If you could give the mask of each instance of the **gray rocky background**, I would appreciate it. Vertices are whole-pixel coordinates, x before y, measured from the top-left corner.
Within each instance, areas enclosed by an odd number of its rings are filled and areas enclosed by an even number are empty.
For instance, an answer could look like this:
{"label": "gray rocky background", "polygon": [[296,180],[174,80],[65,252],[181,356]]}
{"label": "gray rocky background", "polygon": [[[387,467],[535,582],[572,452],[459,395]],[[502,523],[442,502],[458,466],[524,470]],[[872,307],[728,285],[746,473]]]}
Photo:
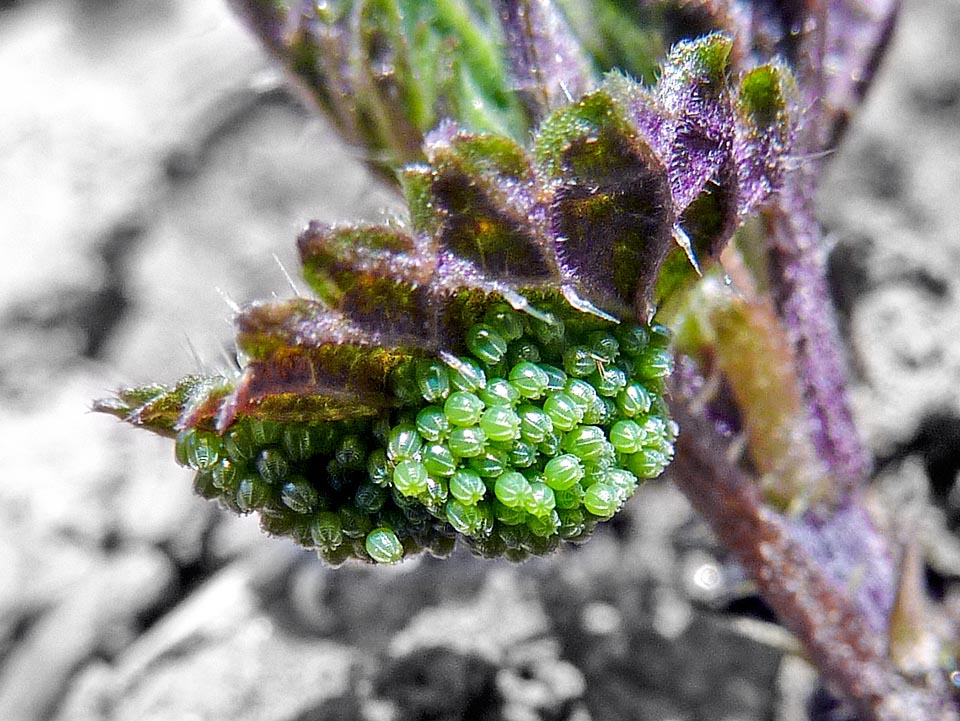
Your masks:
{"label": "gray rocky background", "polygon": [[[7,0],[0,3],[0,718],[5,721],[422,719],[798,721],[829,716],[831,703],[806,665],[677,493],[664,483],[644,487],[619,521],[585,547],[518,567],[457,556],[444,562],[424,558],[393,568],[324,568],[309,554],[260,535],[254,520],[233,518],[191,495],[189,474],[174,465],[169,443],[87,412],[90,401],[118,385],[176,378],[199,367],[221,366],[230,337],[230,302],[292,292],[281,268],[295,269],[293,239],[307,219],[374,219],[396,208],[396,198],[374,186],[357,151],[336,143],[325,123],[302,108],[220,0]],[[822,194],[822,217],[832,233],[831,278],[848,347],[857,415],[865,438],[878,457],[875,504],[893,533],[913,534],[926,546],[932,592],[958,607],[960,491],[955,490],[960,451],[960,4],[956,0],[906,0],[901,27],[869,101],[836,156]]]}

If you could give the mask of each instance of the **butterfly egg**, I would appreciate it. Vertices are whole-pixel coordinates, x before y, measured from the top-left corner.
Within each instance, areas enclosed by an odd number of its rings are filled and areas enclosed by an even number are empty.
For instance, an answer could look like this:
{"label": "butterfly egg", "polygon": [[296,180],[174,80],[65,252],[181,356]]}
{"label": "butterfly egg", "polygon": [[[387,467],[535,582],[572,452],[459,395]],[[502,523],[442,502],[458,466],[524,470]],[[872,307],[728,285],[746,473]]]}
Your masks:
{"label": "butterfly egg", "polygon": [[281,490],[281,502],[296,513],[305,514],[315,511],[319,500],[318,492],[305,479],[300,478],[283,484]]}
{"label": "butterfly egg", "polygon": [[448,360],[448,375],[452,388],[460,391],[477,392],[486,387],[486,376],[484,371],[474,360],[467,358],[454,358]]}
{"label": "butterfly egg", "polygon": [[642,380],[651,380],[665,378],[673,372],[674,364],[672,355],[667,348],[654,345],[650,345],[636,357],[635,375]]}
{"label": "butterfly egg", "polygon": [[456,426],[474,426],[479,422],[484,408],[484,403],[477,395],[464,391],[457,391],[448,397],[444,405],[444,413],[450,423]]}
{"label": "butterfly egg", "polygon": [[416,377],[418,388],[422,398],[429,403],[437,402],[446,398],[450,392],[450,382],[446,366],[437,360],[421,359],[416,362]]}
{"label": "butterfly egg", "polygon": [[484,411],[479,422],[479,426],[489,440],[496,442],[512,441],[520,436],[521,418],[508,406],[492,406]]}
{"label": "butterfly egg", "polygon": [[669,461],[666,455],[659,451],[645,448],[638,452],[624,457],[626,468],[639,478],[644,479],[649,479],[654,478],[662,474],[666,467]]}
{"label": "butterfly egg", "polygon": [[335,453],[335,458],[345,468],[349,470],[363,470],[365,465],[366,457],[366,451],[365,444],[359,436],[351,434],[343,437],[340,442]]}
{"label": "butterfly egg", "polygon": [[193,489],[196,494],[205,499],[210,500],[221,498],[221,489],[215,485],[212,471],[200,471],[195,474],[193,480]]}
{"label": "butterfly egg", "polygon": [[575,402],[584,414],[599,400],[599,396],[591,384],[584,380],[579,378],[569,378],[564,393],[568,396]]}
{"label": "butterfly egg", "polygon": [[605,397],[616,397],[618,393],[626,387],[627,383],[627,378],[623,370],[615,366],[604,366],[601,370],[597,369],[588,378],[600,396]]}
{"label": "butterfly egg", "polygon": [[540,454],[549,458],[559,455],[561,451],[562,441],[562,434],[555,429],[553,433],[549,434],[537,447]]}
{"label": "butterfly egg", "polygon": [[497,303],[488,308],[484,316],[484,322],[496,331],[508,342],[520,339],[524,332],[523,323],[519,313],[505,303]]}
{"label": "butterfly egg", "polygon": [[262,507],[268,500],[270,495],[269,486],[262,480],[255,476],[246,476],[239,481],[236,493],[236,502],[241,511],[246,513]]}
{"label": "butterfly egg", "polygon": [[457,466],[456,460],[448,447],[442,444],[436,443],[432,443],[425,446],[421,452],[421,462],[427,470],[430,475],[436,477],[445,477],[452,476],[456,470]]}
{"label": "butterfly egg", "polygon": [[421,400],[421,393],[417,382],[416,363],[410,359],[400,363],[391,371],[388,385],[393,396],[403,405],[418,404]]}
{"label": "butterfly egg", "polygon": [[606,438],[602,429],[596,426],[588,425],[582,425],[564,435],[563,442],[563,449],[586,462],[591,462],[599,459],[605,451],[604,446]]}
{"label": "butterfly egg", "polygon": [[638,479],[634,474],[627,470],[622,468],[615,467],[606,470],[604,477],[604,482],[614,487],[621,494],[622,502],[632,497],[638,486]]}
{"label": "butterfly egg", "polygon": [[204,471],[211,470],[218,462],[224,451],[222,441],[218,435],[214,433],[192,429],[188,429],[179,433],[176,440],[175,451],[178,461],[196,471]]}
{"label": "butterfly egg", "polygon": [[559,490],[554,490],[556,508],[561,509],[573,509],[580,508],[585,490],[579,483],[575,484],[567,488]]}
{"label": "butterfly egg", "polygon": [[664,325],[655,323],[648,326],[649,340],[650,345],[662,347],[668,347],[672,340],[672,332]]}
{"label": "butterfly egg", "polygon": [[540,342],[546,345],[550,345],[560,343],[564,339],[565,331],[565,327],[563,321],[553,313],[549,312],[543,312],[544,318],[530,317],[529,319],[530,331]]}
{"label": "butterfly egg", "polygon": [[528,514],[523,506],[512,507],[502,503],[499,499],[495,499],[492,504],[492,511],[495,519],[501,524],[508,526],[514,526],[525,522]]}
{"label": "butterfly egg", "polygon": [[279,484],[285,479],[289,472],[289,463],[283,452],[276,448],[266,448],[260,452],[256,459],[255,464],[257,470],[265,482],[272,484]]}
{"label": "butterfly egg", "polygon": [[309,427],[304,425],[287,425],[282,429],[281,440],[281,447],[289,459],[296,461],[301,461],[310,457],[313,452],[313,436]]}
{"label": "butterfly egg", "polygon": [[536,447],[522,440],[518,439],[513,442],[507,453],[508,462],[513,466],[517,468],[528,468],[532,466],[536,463],[538,456],[538,452]]}
{"label": "butterfly egg", "polygon": [[425,466],[417,460],[407,459],[396,464],[393,473],[393,484],[402,495],[414,497],[426,492],[429,475]]}
{"label": "butterfly egg", "polygon": [[577,484],[584,476],[585,470],[580,458],[572,454],[565,454],[551,459],[544,467],[544,482],[556,491],[568,489]]}
{"label": "butterfly egg", "polygon": [[466,468],[457,470],[449,480],[449,491],[452,496],[461,502],[468,505],[474,505],[480,501],[486,493],[486,486],[480,477],[475,471]]}
{"label": "butterfly egg", "polygon": [[452,454],[458,458],[465,458],[474,459],[485,452],[487,440],[483,431],[478,427],[461,427],[455,429],[451,432],[447,442],[448,447]]}
{"label": "butterfly egg", "polygon": [[547,515],[556,508],[556,501],[554,492],[549,486],[544,483],[529,483],[533,493],[527,500],[525,507],[528,512],[536,516],[540,516]]}
{"label": "butterfly egg", "polygon": [[211,471],[211,481],[215,487],[225,492],[234,493],[244,467],[232,461],[228,457],[220,461]]}
{"label": "butterfly egg", "polygon": [[323,550],[332,550],[340,546],[343,540],[340,518],[338,514],[331,512],[322,512],[315,517],[310,526],[309,531],[311,537],[316,547]]}
{"label": "butterfly egg", "polygon": [[386,489],[372,483],[362,483],[357,488],[354,498],[354,502],[359,510],[365,513],[375,513],[381,510],[386,502],[389,495]]}
{"label": "butterfly egg", "polygon": [[497,378],[491,380],[479,394],[480,398],[487,407],[504,406],[511,407],[516,405],[520,399],[520,394],[516,388],[509,382],[501,378]]}
{"label": "butterfly egg", "polygon": [[595,395],[589,406],[584,413],[583,419],[583,423],[589,425],[600,425],[609,417],[609,411],[607,406],[604,402],[604,399],[597,395]]}
{"label": "butterfly egg", "polygon": [[539,367],[547,374],[548,381],[546,390],[550,393],[554,393],[564,390],[567,380],[567,374],[562,370],[553,365],[542,363],[538,363]]}
{"label": "butterfly egg", "polygon": [[488,365],[493,365],[499,362],[505,355],[507,351],[507,341],[495,330],[491,326],[484,323],[473,325],[466,333],[465,343],[470,353],[482,362]]}
{"label": "butterfly egg", "polygon": [[344,536],[350,539],[360,539],[366,536],[373,527],[373,523],[369,515],[362,512],[354,506],[347,505],[340,508],[338,512],[341,524],[342,531]]}
{"label": "butterfly egg", "polygon": [[617,422],[611,427],[609,439],[619,453],[630,454],[638,452],[641,448],[647,436],[644,430],[639,424],[632,420],[622,420]]}
{"label": "butterfly egg", "polygon": [[465,504],[456,498],[448,499],[445,505],[445,518],[456,531],[468,536],[472,536],[479,532],[483,525],[483,518],[476,505]]}
{"label": "butterfly egg", "polygon": [[534,363],[524,361],[519,363],[512,368],[508,378],[510,382],[523,398],[536,399],[542,396],[546,391],[549,381],[548,375]]}
{"label": "butterfly egg", "polygon": [[386,451],[382,448],[376,448],[368,455],[366,464],[367,472],[370,482],[378,486],[387,486],[391,478],[391,470],[387,458]]}
{"label": "butterfly egg", "polygon": [[614,335],[610,332],[601,330],[590,333],[587,338],[587,344],[593,354],[602,360],[605,364],[612,364],[616,362],[620,352],[620,344]]}
{"label": "butterfly egg", "polygon": [[[526,520],[526,526],[535,537],[544,538],[556,535],[562,523],[558,514],[555,510],[551,509],[548,511],[529,516]],[[541,548],[538,543],[527,547],[527,550],[538,555],[543,555],[547,552],[547,548]]]}
{"label": "butterfly egg", "polygon": [[429,477],[427,481],[425,491],[418,495],[418,500],[422,502],[432,513],[437,514],[441,513],[444,504],[448,498],[449,494],[448,487],[445,479],[441,479]]}
{"label": "butterfly egg", "polygon": [[604,519],[611,517],[618,511],[621,504],[621,498],[616,488],[606,483],[595,483],[585,490],[583,505],[591,514]]}
{"label": "butterfly egg", "polygon": [[497,478],[494,488],[494,492],[498,500],[505,505],[512,508],[525,508],[533,493],[531,485],[523,475],[515,471],[506,471]]}
{"label": "butterfly egg", "polygon": [[254,440],[248,423],[240,422],[231,427],[223,437],[224,449],[228,457],[236,463],[242,463],[253,459],[259,449]]}
{"label": "butterfly egg", "polygon": [[590,348],[582,345],[578,345],[567,348],[563,351],[562,358],[564,370],[570,376],[579,378],[588,376],[597,369],[597,360]]}
{"label": "butterfly egg", "polygon": [[622,415],[631,418],[649,412],[651,405],[651,396],[643,385],[637,382],[633,382],[626,385],[626,387],[618,393],[616,401],[618,409]]}
{"label": "butterfly egg", "polygon": [[394,531],[385,527],[380,527],[368,532],[364,544],[364,548],[371,558],[378,563],[385,564],[391,564],[400,561],[403,556],[403,546]]}
{"label": "butterfly egg", "polygon": [[541,360],[541,352],[539,347],[531,341],[526,339],[522,339],[509,344],[508,351],[506,356],[508,364],[512,366],[524,361],[528,362],[537,363]]}
{"label": "butterfly egg", "polygon": [[259,419],[252,419],[249,424],[251,436],[255,444],[260,447],[277,443],[279,442],[282,430],[281,425],[274,421]]}
{"label": "butterfly egg", "polygon": [[399,424],[392,429],[388,438],[386,455],[389,461],[396,464],[401,461],[413,459],[420,451],[422,444],[420,436],[415,426],[404,424]]}
{"label": "butterfly egg", "polygon": [[585,529],[585,518],[583,512],[579,507],[567,509],[558,508],[557,512],[560,524],[557,530],[559,536],[564,539],[569,539],[574,538],[582,534]]}
{"label": "butterfly egg", "polygon": [[543,410],[550,419],[555,430],[566,432],[571,430],[581,422],[583,415],[583,410],[570,395],[564,392],[555,392],[548,396],[543,404]]}
{"label": "butterfly egg", "polygon": [[435,406],[427,406],[418,413],[416,420],[416,427],[419,434],[425,439],[429,441],[440,441],[446,436],[450,429],[450,424],[442,408]]}
{"label": "butterfly egg", "polygon": [[621,352],[626,355],[631,357],[639,355],[648,345],[650,337],[648,331],[644,328],[639,326],[622,324],[613,331],[618,340]]}
{"label": "butterfly egg", "polygon": [[542,442],[553,432],[554,428],[552,419],[544,410],[532,405],[527,404],[519,406],[517,413],[520,423],[519,427],[521,436],[526,443],[537,444]]}

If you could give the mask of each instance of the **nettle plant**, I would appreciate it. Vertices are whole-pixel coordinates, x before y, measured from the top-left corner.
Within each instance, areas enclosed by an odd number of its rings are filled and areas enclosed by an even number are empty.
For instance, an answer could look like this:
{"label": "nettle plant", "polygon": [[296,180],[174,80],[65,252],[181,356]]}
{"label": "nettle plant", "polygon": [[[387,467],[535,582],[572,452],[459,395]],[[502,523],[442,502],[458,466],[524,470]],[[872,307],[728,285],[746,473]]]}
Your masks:
{"label": "nettle plant", "polygon": [[175,439],[176,461],[196,471],[195,490],[238,513],[258,513],[265,532],[289,537],[334,565],[350,559],[385,564],[425,551],[445,557],[459,540],[480,556],[520,560],[587,539],[594,527],[615,515],[643,481],[667,472],[750,575],[761,594],[832,686],[863,719],[956,719],[948,680],[951,643],[935,633],[915,559],[871,522],[861,491],[870,469],[845,397],[842,358],[824,277],[824,245],[812,204],[826,149],[834,148],[889,39],[896,7],[892,0],[653,0],[645,1],[503,0],[233,0],[233,5],[308,98],[406,199],[409,217],[380,225],[310,225],[297,240],[305,277],[315,296],[248,304],[236,316],[238,371],[122,390],[95,408]]}

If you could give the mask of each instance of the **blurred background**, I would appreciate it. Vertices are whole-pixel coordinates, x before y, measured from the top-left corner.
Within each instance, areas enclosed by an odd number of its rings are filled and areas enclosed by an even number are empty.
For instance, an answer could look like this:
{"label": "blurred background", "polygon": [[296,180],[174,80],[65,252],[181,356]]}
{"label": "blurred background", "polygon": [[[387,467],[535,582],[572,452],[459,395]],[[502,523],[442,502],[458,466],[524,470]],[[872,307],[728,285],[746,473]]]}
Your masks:
{"label": "blurred background", "polygon": [[[844,718],[809,667],[676,491],[663,481],[641,489],[620,517],[586,546],[515,566],[457,555],[448,561],[420,558],[393,568],[324,568],[311,553],[261,535],[253,518],[237,519],[192,496],[189,473],[174,465],[171,444],[88,412],[91,400],[120,385],[173,380],[194,370],[228,364],[231,303],[292,292],[283,268],[297,279],[293,239],[307,220],[373,220],[398,210],[398,198],[373,182],[358,151],[338,143],[325,123],[303,107],[221,0],[8,0],[0,3],[0,719],[7,721],[416,719],[797,721]],[[865,440],[878,459],[872,495],[881,524],[921,540],[932,594],[960,608],[960,489],[960,42],[960,4],[955,0],[906,0],[899,28],[872,94],[834,158],[820,197],[821,218],[829,230],[831,282],[848,351],[855,407]]]}

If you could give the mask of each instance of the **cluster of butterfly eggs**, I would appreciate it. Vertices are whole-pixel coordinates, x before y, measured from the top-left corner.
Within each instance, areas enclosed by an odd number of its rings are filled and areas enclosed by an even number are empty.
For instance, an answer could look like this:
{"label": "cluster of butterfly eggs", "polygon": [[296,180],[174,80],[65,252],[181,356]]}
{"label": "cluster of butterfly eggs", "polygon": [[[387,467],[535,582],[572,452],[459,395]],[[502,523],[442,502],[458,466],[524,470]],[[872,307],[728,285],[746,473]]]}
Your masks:
{"label": "cluster of butterfly eggs", "polygon": [[[450,526],[483,555],[511,555],[550,550],[559,539],[573,540],[588,534],[597,521],[612,518],[642,479],[658,476],[670,460],[676,428],[669,420],[660,394],[662,379],[671,369],[666,333],[657,327],[619,326],[611,330],[570,331],[556,316],[543,320],[520,314],[505,304],[496,304],[465,333],[468,356],[413,360],[398,367],[392,378],[392,391],[404,409],[371,425],[368,434],[342,434],[338,445],[313,443],[313,452],[332,456],[335,470],[366,468],[365,478],[354,480],[355,494],[333,514],[323,481],[311,483],[299,474],[290,475],[290,460],[310,460],[297,437],[338,426],[328,423],[305,431],[296,425],[282,430],[282,444],[263,433],[264,422],[252,422],[254,456],[240,458],[227,435],[224,461],[196,459],[197,437],[183,437],[183,462],[210,474],[211,484],[235,496],[239,511],[258,509],[268,516],[285,510],[314,515],[309,537],[320,550],[332,552],[348,537],[366,533],[357,554],[385,564],[401,559],[405,546],[418,548],[410,534],[426,530],[407,521],[421,511]],[[243,463],[248,473],[236,483],[224,483],[221,475]],[[362,435],[373,435],[373,443],[364,444]]]}

